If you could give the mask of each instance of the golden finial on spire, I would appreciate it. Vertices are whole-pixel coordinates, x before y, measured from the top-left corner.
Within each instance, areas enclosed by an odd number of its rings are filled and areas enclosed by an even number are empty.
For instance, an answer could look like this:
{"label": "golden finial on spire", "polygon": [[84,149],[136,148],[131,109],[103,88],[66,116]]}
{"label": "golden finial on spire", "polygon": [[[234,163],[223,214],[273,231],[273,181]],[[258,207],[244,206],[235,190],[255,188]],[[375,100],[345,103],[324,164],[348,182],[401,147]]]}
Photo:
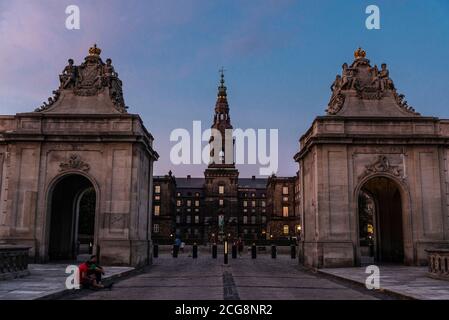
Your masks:
{"label": "golden finial on spire", "polygon": [[355,59],[365,58],[366,56],[366,51],[364,50],[360,47],[354,52],[354,55]]}
{"label": "golden finial on spire", "polygon": [[98,45],[94,44],[94,46],[90,48],[89,49],[89,55],[94,56],[99,56],[101,53],[101,49],[96,46]]}

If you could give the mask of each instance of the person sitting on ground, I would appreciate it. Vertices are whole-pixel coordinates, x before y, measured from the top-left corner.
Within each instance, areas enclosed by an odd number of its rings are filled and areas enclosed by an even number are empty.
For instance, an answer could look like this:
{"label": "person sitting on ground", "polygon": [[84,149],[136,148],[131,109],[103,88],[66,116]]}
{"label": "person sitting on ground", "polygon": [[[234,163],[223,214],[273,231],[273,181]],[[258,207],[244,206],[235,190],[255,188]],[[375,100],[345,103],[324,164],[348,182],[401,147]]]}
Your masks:
{"label": "person sitting on ground", "polygon": [[92,264],[90,260],[89,260],[79,265],[79,282],[81,286],[81,288],[87,288],[85,289],[91,288],[100,289],[105,287],[98,281],[97,280],[96,276],[92,271]]}
{"label": "person sitting on ground", "polygon": [[102,275],[104,275],[104,269],[97,263],[97,259],[96,255],[92,255],[88,262],[86,263],[88,267],[87,274],[87,276],[91,279],[92,279],[93,286],[96,288],[104,288],[104,286],[102,283]]}

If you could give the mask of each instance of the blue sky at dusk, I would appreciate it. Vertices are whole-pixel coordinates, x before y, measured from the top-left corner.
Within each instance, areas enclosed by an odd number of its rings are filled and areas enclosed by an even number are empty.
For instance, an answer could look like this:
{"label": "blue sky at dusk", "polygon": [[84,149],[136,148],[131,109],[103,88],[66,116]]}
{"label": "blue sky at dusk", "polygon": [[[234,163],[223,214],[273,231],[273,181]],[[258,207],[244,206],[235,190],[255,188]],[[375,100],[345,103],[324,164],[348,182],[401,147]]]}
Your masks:
{"label": "blue sky at dusk", "polygon": [[[298,170],[292,156],[298,151],[298,139],[308,128],[316,116],[323,115],[330,96],[330,85],[344,62],[352,63],[354,50],[359,46],[364,48],[372,64],[387,63],[395,85],[417,111],[425,115],[449,118],[449,1],[370,1],[348,0],[282,1],[277,0],[227,1],[196,0],[160,1],[75,1],[0,0],[0,114],[32,111],[44,101],[58,85],[58,76],[69,58],[74,58],[76,65],[82,62],[93,42],[102,49],[103,60],[110,57],[124,85],[125,100],[130,112],[140,114],[146,126],[155,138],[155,148],[161,156],[155,167],[155,174],[163,174],[171,169],[176,176],[202,176],[205,165],[174,166],[170,163],[169,152],[174,143],[169,141],[170,132],[177,127],[192,130],[192,120],[202,120],[204,130],[211,125],[219,78],[218,69],[224,65],[233,128],[279,129],[279,175],[292,175]],[[371,4],[379,5],[381,12],[381,30],[365,29],[365,8]],[[65,8],[71,4],[79,5],[81,13],[81,30],[65,29]],[[239,166],[240,176],[258,175],[258,166]]]}

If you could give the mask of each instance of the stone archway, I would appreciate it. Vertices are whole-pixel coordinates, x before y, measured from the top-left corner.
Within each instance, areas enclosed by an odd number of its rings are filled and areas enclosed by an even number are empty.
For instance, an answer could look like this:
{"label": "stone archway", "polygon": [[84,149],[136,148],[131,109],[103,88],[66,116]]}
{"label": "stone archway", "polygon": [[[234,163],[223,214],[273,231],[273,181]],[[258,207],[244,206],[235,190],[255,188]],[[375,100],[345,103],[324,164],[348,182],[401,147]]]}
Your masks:
{"label": "stone archway", "polygon": [[405,259],[404,218],[403,201],[401,193],[401,189],[397,182],[390,178],[385,176],[377,176],[368,179],[362,185],[358,193],[358,232],[360,259],[361,263],[383,262],[390,263],[404,263]]}
{"label": "stone archway", "polygon": [[93,184],[88,178],[81,174],[72,173],[63,176],[57,180],[49,190],[48,201],[48,206],[50,219],[50,223],[48,253],[49,260],[71,260],[76,259],[79,254],[92,254],[96,238],[95,224],[97,193]]}

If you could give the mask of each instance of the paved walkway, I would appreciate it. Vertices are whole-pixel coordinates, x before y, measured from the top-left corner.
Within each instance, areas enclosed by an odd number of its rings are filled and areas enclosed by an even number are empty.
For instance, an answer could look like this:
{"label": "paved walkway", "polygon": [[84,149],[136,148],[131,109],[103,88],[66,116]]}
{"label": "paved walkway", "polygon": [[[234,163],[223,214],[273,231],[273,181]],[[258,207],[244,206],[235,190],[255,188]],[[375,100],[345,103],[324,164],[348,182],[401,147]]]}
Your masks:
{"label": "paved walkway", "polygon": [[[66,292],[65,282],[68,275],[64,273],[68,264],[30,264],[29,267],[30,275],[26,276],[26,277],[0,281],[0,300],[29,300],[47,298],[55,298]],[[124,267],[105,267],[106,271],[105,278],[116,278],[127,274],[134,270],[134,268]]]}
{"label": "paved walkway", "polygon": [[[422,299],[427,300],[440,299],[449,300],[449,281],[439,280],[434,279],[427,276],[427,267],[390,266],[379,266],[380,272],[380,286],[382,290],[412,299]],[[365,273],[366,268],[346,268],[324,269],[319,270],[320,273],[334,276],[339,278],[349,280],[364,285],[366,279],[369,274]]]}
{"label": "paved walkway", "polygon": [[297,260],[293,260],[287,255],[279,256],[275,261],[267,255],[259,256],[253,261],[248,255],[233,261],[230,257],[228,265],[224,265],[221,255],[217,261],[208,256],[201,256],[195,260],[185,254],[175,259],[165,254],[154,260],[154,264],[146,268],[142,273],[128,277],[116,283],[112,291],[81,291],[64,295],[64,299],[146,299],[157,300],[161,299],[176,300],[235,300],[240,299],[273,300],[282,299],[288,300],[311,299],[368,299],[391,298],[382,294],[372,292],[354,285],[323,276],[301,269],[298,265]]}

